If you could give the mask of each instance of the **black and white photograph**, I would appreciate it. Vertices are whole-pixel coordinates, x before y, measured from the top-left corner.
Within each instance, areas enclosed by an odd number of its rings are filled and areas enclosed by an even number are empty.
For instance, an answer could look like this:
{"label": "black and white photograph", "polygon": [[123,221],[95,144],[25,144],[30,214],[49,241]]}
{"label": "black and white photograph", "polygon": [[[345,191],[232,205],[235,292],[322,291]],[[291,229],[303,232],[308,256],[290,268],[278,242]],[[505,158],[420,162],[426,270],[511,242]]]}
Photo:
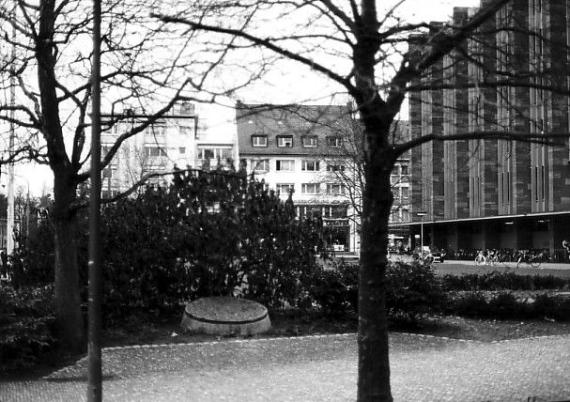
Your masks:
{"label": "black and white photograph", "polygon": [[570,0],[0,0],[0,402],[179,402],[570,402]]}

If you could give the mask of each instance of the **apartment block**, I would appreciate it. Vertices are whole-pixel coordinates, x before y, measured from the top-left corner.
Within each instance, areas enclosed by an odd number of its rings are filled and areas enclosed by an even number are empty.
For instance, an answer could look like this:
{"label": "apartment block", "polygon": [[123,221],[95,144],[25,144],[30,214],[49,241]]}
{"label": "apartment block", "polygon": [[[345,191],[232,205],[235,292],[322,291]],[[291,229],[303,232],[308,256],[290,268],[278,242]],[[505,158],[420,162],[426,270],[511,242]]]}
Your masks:
{"label": "apartment block", "polygon": [[[128,189],[149,173],[167,173],[172,171],[175,166],[182,168],[213,169],[220,164],[227,167],[236,166],[237,154],[235,125],[231,116],[231,123],[227,123],[216,106],[202,106],[200,110],[193,103],[181,102],[174,106],[172,110],[139,133],[126,140],[121,146],[108,167],[102,173],[102,187],[103,195],[115,195]],[[103,115],[103,121],[114,121],[112,128],[102,133],[101,137],[102,157],[109,151],[119,136],[127,133],[135,127],[148,120],[149,116],[131,108],[114,115],[110,114]],[[152,177],[147,183],[166,184],[171,178],[166,174],[164,177]]]}
{"label": "apartment block", "polygon": [[303,217],[309,214],[322,216],[324,222],[327,245],[331,250],[342,252],[356,252],[359,248],[359,238],[357,234],[357,214],[354,206],[360,205],[360,194],[359,181],[354,168],[355,158],[355,123],[350,106],[314,105],[259,105],[238,103],[236,107],[236,115],[240,164],[258,179],[263,181],[283,199],[287,199],[291,194],[297,210],[297,216]]}

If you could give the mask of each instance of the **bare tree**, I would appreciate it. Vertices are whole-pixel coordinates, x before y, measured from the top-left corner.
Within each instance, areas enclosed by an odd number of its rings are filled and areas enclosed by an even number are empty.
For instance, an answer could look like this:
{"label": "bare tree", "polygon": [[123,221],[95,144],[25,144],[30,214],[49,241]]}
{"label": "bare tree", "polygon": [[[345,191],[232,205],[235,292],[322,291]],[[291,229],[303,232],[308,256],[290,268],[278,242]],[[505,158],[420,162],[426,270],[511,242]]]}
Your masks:
{"label": "bare tree", "polygon": [[[77,256],[77,210],[84,205],[77,200],[77,187],[89,179],[89,145],[86,141],[86,133],[90,128],[92,10],[89,3],[76,0],[6,1],[0,1],[0,34],[2,38],[2,65],[0,86],[15,92],[14,101],[0,102],[0,121],[15,124],[18,140],[27,157],[50,167],[54,177],[54,206],[51,214],[55,230],[55,304],[58,333],[65,351],[75,352],[85,349]],[[155,8],[155,2],[104,0],[102,6],[102,78],[103,106],[112,116],[104,121],[103,134],[127,118],[123,110],[135,108],[146,117],[119,134],[102,159],[101,169],[105,169],[119,150],[123,142],[150,127],[181,100],[213,100],[218,94],[215,90],[205,94],[205,98],[195,99],[201,88],[214,75],[225,57],[225,53],[209,54],[204,58],[200,49],[187,45],[195,36],[191,34],[179,41],[174,40],[156,21],[149,18],[149,11]]]}
{"label": "bare tree", "polygon": [[[373,0],[352,0],[345,2],[331,0],[251,1],[239,2],[214,0],[201,7],[212,16],[199,19],[194,17],[195,9],[188,9],[177,14],[155,14],[161,21],[180,26],[187,32],[207,31],[213,34],[212,47],[228,47],[229,40],[233,41],[235,50],[261,49],[310,69],[335,83],[354,99],[363,129],[362,141],[360,145],[363,170],[361,251],[359,289],[359,332],[358,401],[391,401],[387,322],[385,307],[385,278],[388,223],[393,203],[390,176],[395,163],[404,153],[429,142],[454,141],[469,142],[474,150],[485,141],[516,141],[545,144],[568,135],[566,131],[542,133],[526,129],[505,130],[496,125],[470,124],[460,121],[445,136],[438,132],[421,133],[404,142],[393,141],[391,127],[408,93],[415,91],[418,95],[410,101],[442,104],[440,99],[428,99],[429,91],[435,89],[458,88],[473,91],[532,86],[553,89],[554,81],[537,80],[537,76],[547,74],[546,70],[528,70],[515,68],[503,69],[485,56],[493,52],[481,50],[490,46],[496,52],[502,48],[495,42],[485,40],[485,34],[496,35],[498,31],[515,32],[524,29],[528,38],[528,25],[496,24],[498,12],[504,12],[509,0],[484,1],[482,7],[461,20],[448,23],[411,23],[397,17],[397,9],[404,1],[395,2],[395,6],[379,10],[380,2]],[[448,81],[435,72],[444,66],[477,66],[481,71],[474,80]],[[473,105],[465,100],[451,107],[473,111]],[[567,91],[563,83],[558,89],[559,93]],[[485,113],[476,118],[485,119]],[[568,54],[563,45],[560,50]],[[268,21],[273,22],[270,31]]]}

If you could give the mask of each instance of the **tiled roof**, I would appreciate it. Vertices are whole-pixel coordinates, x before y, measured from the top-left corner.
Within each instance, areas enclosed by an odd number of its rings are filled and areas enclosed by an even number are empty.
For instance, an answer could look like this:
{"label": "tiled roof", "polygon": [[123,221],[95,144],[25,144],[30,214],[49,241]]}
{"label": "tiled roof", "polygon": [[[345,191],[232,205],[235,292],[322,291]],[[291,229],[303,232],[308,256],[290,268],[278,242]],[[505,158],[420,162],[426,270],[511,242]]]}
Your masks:
{"label": "tiled roof", "polygon": [[[323,155],[337,154],[340,150],[327,146],[327,137],[334,136],[346,137],[350,134],[353,127],[353,122],[350,108],[346,105],[342,106],[332,105],[259,105],[238,103],[236,107],[236,116],[239,148],[240,154],[249,155],[269,155],[273,154],[298,155],[306,155],[310,154]],[[252,147],[251,135],[266,135],[268,143],[267,147]],[[277,138],[281,135],[289,135],[293,137],[293,146],[289,148],[277,147]],[[315,148],[304,148],[301,139],[305,136],[317,136],[319,145]]]}

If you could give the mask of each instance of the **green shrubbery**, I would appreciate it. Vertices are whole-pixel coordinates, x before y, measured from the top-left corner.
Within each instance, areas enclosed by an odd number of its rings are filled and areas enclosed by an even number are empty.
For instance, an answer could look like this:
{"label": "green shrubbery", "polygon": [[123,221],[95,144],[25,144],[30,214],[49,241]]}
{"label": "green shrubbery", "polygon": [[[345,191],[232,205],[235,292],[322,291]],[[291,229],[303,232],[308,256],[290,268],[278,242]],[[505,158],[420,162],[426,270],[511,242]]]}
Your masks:
{"label": "green shrubbery", "polygon": [[[427,314],[440,312],[446,299],[439,280],[429,266],[416,264],[389,263],[386,273],[386,306],[389,317],[394,320],[414,321]],[[349,310],[357,311],[358,295],[358,266],[350,265],[341,263],[332,270],[323,270],[315,278],[310,290],[311,296],[325,312],[339,314]]]}
{"label": "green shrubbery", "polygon": [[[103,268],[105,282],[103,304],[106,323],[127,316],[133,310],[156,311],[177,309],[186,301],[205,296],[238,294],[276,308],[286,304],[295,307],[305,302],[307,285],[317,268],[315,256],[321,245],[322,223],[318,218],[296,219],[292,200],[284,202],[262,183],[248,179],[244,172],[210,171],[176,172],[172,185],[167,188],[150,187],[134,198],[124,199],[106,206],[102,210]],[[40,285],[52,282],[54,257],[53,232],[48,219],[30,233],[29,238],[17,252],[13,262],[15,285]],[[85,297],[87,262],[87,222],[83,218],[77,235],[83,292]]]}
{"label": "green shrubbery", "polygon": [[448,274],[442,277],[442,282],[444,289],[449,291],[460,290],[531,290],[554,289],[566,289],[570,288],[570,279],[559,278],[551,275],[547,276],[532,275],[521,275],[511,272],[500,272],[494,271],[483,274],[471,274],[459,276]]}
{"label": "green shrubbery", "polygon": [[475,292],[464,292],[452,296],[445,310],[446,313],[468,317],[508,319],[553,319],[557,321],[570,321],[570,299],[554,295],[541,294],[532,296],[533,300],[517,298],[516,295],[509,291],[502,291],[498,293],[489,295],[482,292],[477,291]]}
{"label": "green shrubbery", "polygon": [[310,284],[309,289],[310,298],[314,302],[328,315],[341,315],[349,311],[357,312],[358,306],[358,265],[345,264],[341,261],[340,263],[335,263],[332,268],[323,268],[317,271],[313,277]]}
{"label": "green shrubbery", "polygon": [[36,288],[23,288],[16,291],[11,287],[3,285],[0,289],[0,371],[11,369],[19,369],[32,366],[41,358],[43,354],[53,349],[55,342],[52,325],[55,319],[52,307],[53,290],[51,286]]}

